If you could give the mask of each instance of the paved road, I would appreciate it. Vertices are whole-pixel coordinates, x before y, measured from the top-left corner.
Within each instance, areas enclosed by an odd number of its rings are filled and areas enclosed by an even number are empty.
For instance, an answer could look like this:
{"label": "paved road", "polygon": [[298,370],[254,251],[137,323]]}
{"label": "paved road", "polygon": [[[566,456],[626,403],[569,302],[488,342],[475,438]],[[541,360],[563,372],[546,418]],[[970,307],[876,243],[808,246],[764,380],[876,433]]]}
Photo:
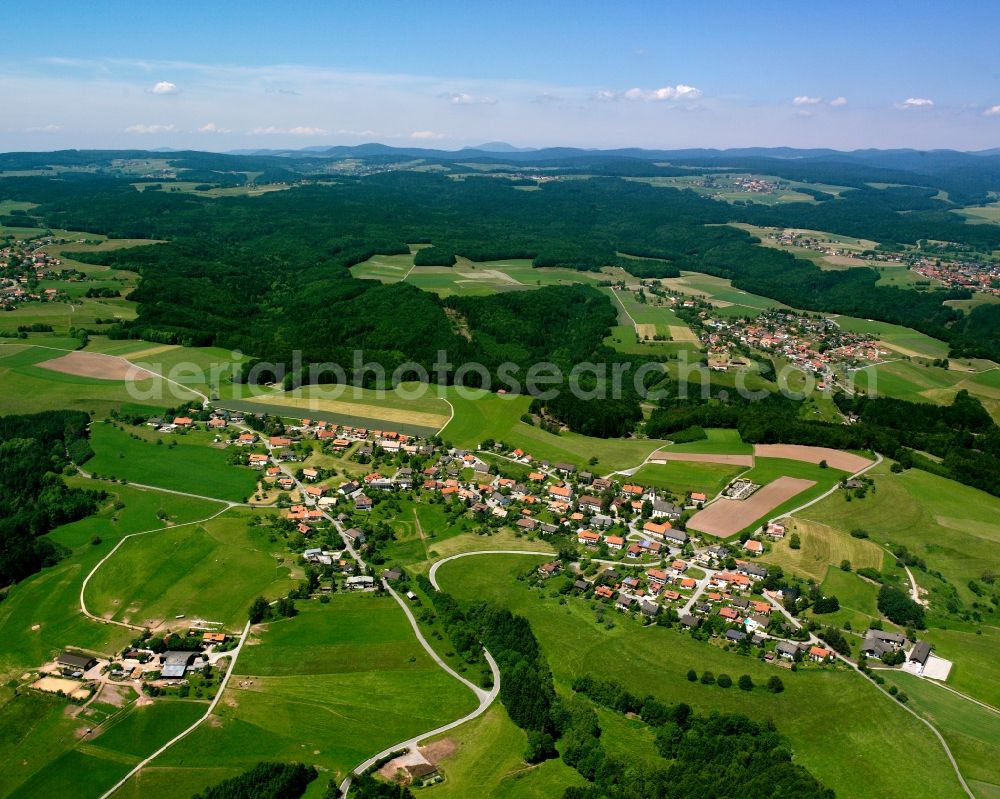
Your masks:
{"label": "paved road", "polygon": [[404,611],[418,640],[435,662],[448,673],[468,687],[477,696],[478,707],[470,713],[456,720],[393,745],[372,756],[354,768],[341,783],[339,787],[342,796],[346,796],[355,774],[362,773],[380,760],[397,751],[410,750],[418,746],[421,741],[444,733],[478,717],[486,712],[498,695],[500,688],[500,672],[495,660],[487,649],[483,648],[483,653],[493,675],[493,687],[488,691],[474,684],[453,670],[436,652],[425,639],[408,605],[384,579],[382,584]]}
{"label": "paved road", "polygon": [[136,765],[118,782],[110,789],[101,795],[100,799],[107,799],[122,787],[143,768],[173,745],[187,736],[211,716],[222,697],[229,680],[233,672],[239,655],[249,634],[250,624],[248,620],[241,634],[238,645],[231,652],[231,659],[230,664],[218,688],[216,695],[209,704],[205,714],[180,733]]}

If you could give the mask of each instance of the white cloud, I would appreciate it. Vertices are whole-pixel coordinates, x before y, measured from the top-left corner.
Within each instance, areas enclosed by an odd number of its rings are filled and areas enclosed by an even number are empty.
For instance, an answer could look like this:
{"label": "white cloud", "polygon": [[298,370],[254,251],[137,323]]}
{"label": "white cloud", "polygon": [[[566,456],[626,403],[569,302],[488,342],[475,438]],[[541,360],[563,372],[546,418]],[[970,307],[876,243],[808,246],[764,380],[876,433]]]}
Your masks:
{"label": "white cloud", "polygon": [[847,105],[849,100],[844,96],[838,96],[838,97],[830,101],[829,105],[833,107],[842,107]]}
{"label": "white cloud", "polygon": [[926,108],[933,107],[934,103],[932,100],[924,98],[915,98],[911,97],[900,103],[896,104],[896,108],[904,110],[920,108]]}
{"label": "white cloud", "polygon": [[40,126],[32,126],[25,129],[25,132],[32,133],[52,133],[60,131],[64,128],[60,125],[52,124]]}
{"label": "white cloud", "polygon": [[1000,116],[1000,104],[996,104],[984,110],[983,115],[986,116]]}
{"label": "white cloud", "polygon": [[609,101],[617,99],[617,95],[613,92],[608,90],[598,90],[594,95],[594,99],[601,101]]}
{"label": "white cloud", "polygon": [[177,130],[176,126],[172,124],[154,124],[150,125],[142,124],[136,124],[126,127],[124,133],[141,134],[154,134],[176,132]]}
{"label": "white cloud", "polygon": [[442,95],[449,100],[452,105],[470,105],[483,104],[492,105],[497,103],[497,99],[489,96],[480,96],[463,93],[452,93]]}
{"label": "white cloud", "polygon": [[230,133],[231,130],[218,126],[214,122],[210,122],[199,127],[198,132],[205,134],[221,134]]}
{"label": "white cloud", "polygon": [[630,88],[624,92],[623,97],[628,100],[635,101],[676,101],[695,100],[701,97],[703,93],[700,89],[683,84],[678,84],[674,86],[668,86],[656,89]]}
{"label": "white cloud", "polygon": [[170,95],[178,93],[178,87],[174,83],[167,81],[159,81],[151,89],[152,93],[158,95]]}
{"label": "white cloud", "polygon": [[536,95],[531,100],[532,103],[542,104],[557,103],[563,102],[563,98],[550,92],[546,91]]}
{"label": "white cloud", "polygon": [[258,127],[250,131],[250,135],[279,135],[312,136],[325,135],[330,132],[324,128],[305,126],[297,126],[290,128],[284,128],[273,126],[268,126],[264,127]]}
{"label": "white cloud", "polygon": [[446,134],[428,130],[422,130],[420,131],[415,131],[410,134],[410,138],[416,140],[438,140],[446,138]]}
{"label": "white cloud", "polygon": [[792,101],[795,106],[816,105],[822,103],[822,98],[818,97],[804,96],[795,96]]}

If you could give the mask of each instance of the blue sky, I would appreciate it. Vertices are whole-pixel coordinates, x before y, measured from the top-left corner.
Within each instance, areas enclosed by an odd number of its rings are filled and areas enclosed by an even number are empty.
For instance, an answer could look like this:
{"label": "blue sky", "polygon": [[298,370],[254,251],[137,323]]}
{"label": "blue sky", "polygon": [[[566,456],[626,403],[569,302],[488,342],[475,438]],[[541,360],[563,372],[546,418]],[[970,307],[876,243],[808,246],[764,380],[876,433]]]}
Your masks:
{"label": "blue sky", "polygon": [[10,10],[0,56],[0,149],[192,147],[219,150],[248,147],[298,147],[378,141],[452,149],[498,139],[522,146],[644,147],[753,146],[898,147],[980,149],[1000,146],[1000,2],[867,2],[598,2],[238,2],[35,2]]}

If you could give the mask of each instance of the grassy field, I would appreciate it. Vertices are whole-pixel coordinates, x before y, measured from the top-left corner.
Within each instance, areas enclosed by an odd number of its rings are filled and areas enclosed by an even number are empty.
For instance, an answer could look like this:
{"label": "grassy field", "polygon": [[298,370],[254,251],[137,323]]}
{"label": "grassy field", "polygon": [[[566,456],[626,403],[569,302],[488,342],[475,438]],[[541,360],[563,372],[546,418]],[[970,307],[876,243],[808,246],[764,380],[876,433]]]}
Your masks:
{"label": "grassy field", "polygon": [[[885,553],[883,549],[870,541],[851,537],[848,531],[803,519],[795,518],[784,539],[773,544],[773,548],[762,560],[781,567],[786,572],[795,573],[821,583],[830,565],[837,566],[846,558],[854,568],[869,567],[881,570]],[[799,535],[801,548],[795,551],[789,547],[790,534],[794,531]]]}
{"label": "grassy field", "polygon": [[936,726],[946,740],[966,780],[970,781],[972,789],[978,797],[991,797],[1000,793],[1000,716],[913,675],[897,671],[883,672],[889,684],[895,685],[909,697],[909,706]]}
{"label": "grassy field", "polygon": [[980,206],[971,206],[954,209],[950,209],[952,212],[957,214],[970,223],[979,224],[989,223],[1000,224],[1000,202],[996,202]]}
{"label": "grassy field", "polygon": [[219,778],[222,763],[230,776],[262,760],[298,760],[329,770],[323,777],[338,777],[381,748],[469,713],[476,705],[473,694],[440,669],[417,643],[403,613],[390,597],[336,594],[328,605],[302,602],[298,617],[271,623],[239,657],[235,674],[212,720],[159,758],[148,775],[144,773],[122,792],[122,796],[149,795],[151,783],[179,785],[189,793]]}
{"label": "grassy field", "polygon": [[[566,285],[574,283],[591,283],[610,279],[611,274],[587,272],[564,268],[534,268],[530,259],[514,259],[486,262],[474,262],[460,256],[454,266],[413,266],[413,252],[408,255],[377,255],[353,267],[351,271],[355,277],[389,283],[404,281],[443,297],[454,295],[483,296],[504,291],[525,290],[550,285]],[[416,246],[410,245],[415,252]]]}
{"label": "grassy field", "polygon": [[934,359],[948,356],[948,346],[944,342],[908,328],[888,323],[845,316],[833,316],[839,325],[845,332],[869,333],[877,336],[884,345],[904,355]]}
{"label": "grassy field", "polygon": [[996,654],[1000,649],[1000,628],[990,625],[965,629],[947,629],[933,628],[920,634],[934,645],[934,651],[941,656],[954,662],[948,680],[948,686],[1000,709],[1000,681],[996,681]]}
{"label": "grassy field", "polygon": [[[0,795],[42,798],[73,795],[99,796],[143,758],[193,722],[205,709],[205,703],[168,701],[142,707],[132,706],[118,713],[89,736],[81,737],[82,730],[92,724],[83,719],[73,720],[66,717],[64,699],[33,725],[19,729],[25,736],[6,752],[8,766],[0,780]],[[0,710],[0,718],[9,714],[17,717],[34,709],[15,706],[39,703],[38,698],[25,696]]]}
{"label": "grassy field", "polygon": [[257,473],[247,467],[233,466],[228,464],[229,452],[209,445],[204,436],[196,435],[157,434],[164,443],[159,445],[144,437],[136,438],[127,430],[112,424],[95,423],[91,431],[91,443],[96,455],[85,465],[88,472],[104,477],[111,476],[133,482],[232,501],[241,502],[254,491],[258,477]]}
{"label": "grassy field", "polygon": [[[852,572],[846,572],[836,566],[830,566],[821,585],[823,596],[837,596],[841,609],[832,614],[809,614],[823,625],[832,625],[842,628],[849,623],[851,628],[862,633],[869,628],[872,622],[881,618],[877,605],[878,586]],[[889,629],[893,628],[892,622],[884,621],[884,625]]]}
{"label": "grassy field", "polygon": [[664,464],[646,464],[633,474],[631,479],[640,485],[666,489],[679,496],[683,496],[692,491],[705,493],[710,497],[716,495],[739,473],[746,471],[745,467],[711,463],[676,461],[671,461]]}
{"label": "grassy field", "polygon": [[525,732],[513,724],[501,704],[497,703],[483,716],[433,741],[447,741],[455,746],[454,753],[439,763],[446,782],[430,790],[428,795],[440,799],[466,799],[472,790],[483,799],[506,799],[513,797],[528,799],[548,799],[560,795],[567,786],[584,784],[583,778],[561,760],[550,760],[536,766],[527,766],[521,758],[528,742]]}
{"label": "grassy field", "polygon": [[[824,270],[841,270],[859,266],[871,268],[871,263],[853,255],[876,248],[877,242],[821,231],[793,228],[768,228],[742,223],[731,223],[732,226],[746,231],[760,240],[762,246],[783,250],[799,258],[811,261]],[[798,245],[784,245],[775,239],[769,238],[769,234],[782,233],[786,230],[805,237],[817,239],[831,249],[848,251],[852,255],[830,255]],[[901,265],[896,271],[907,272],[907,266]]]}
{"label": "grassy field", "polygon": [[743,441],[738,431],[731,429],[717,429],[713,428],[705,430],[707,438],[702,440],[681,444],[672,444],[664,448],[665,451],[672,452],[703,453],[712,454],[753,454],[753,446]]}
{"label": "grassy field", "polygon": [[803,517],[845,531],[860,527],[870,532],[872,542],[904,545],[912,552],[924,558],[954,586],[963,601],[970,602],[976,598],[967,587],[968,580],[988,570],[1000,571],[1000,500],[985,493],[916,469],[892,475],[886,462],[867,473],[875,480],[875,490],[864,499],[845,502],[843,496],[836,494],[803,511]]}
{"label": "grassy field", "polygon": [[238,632],[245,620],[246,610],[253,598],[259,594],[272,599],[285,595],[295,584],[293,559],[276,544],[269,542],[265,528],[248,524],[254,515],[252,511],[234,510],[209,522],[171,529],[131,539],[91,578],[85,597],[89,610],[97,615],[154,629],[166,621],[169,628],[175,615],[184,614],[189,620],[200,619],[221,622],[228,630]]}
{"label": "grassy field", "polygon": [[40,665],[66,647],[76,647],[109,654],[132,638],[132,632],[119,627],[91,622],[79,612],[79,595],[83,579],[125,534],[163,527],[162,514],[172,523],[179,524],[205,518],[223,508],[217,503],[73,477],[69,482],[79,487],[110,492],[112,498],[98,514],[56,529],[50,537],[72,553],[69,557],[13,586],[0,606],[0,639],[5,643],[0,649],[0,678],[8,679]]}
{"label": "grassy field", "polygon": [[463,397],[454,389],[449,389],[448,399],[455,409],[455,416],[441,433],[443,439],[461,447],[473,447],[489,437],[522,448],[536,459],[570,462],[586,468],[591,457],[597,457],[598,463],[588,468],[601,473],[634,467],[640,464],[654,451],[668,442],[650,439],[599,439],[568,432],[555,435],[520,421],[521,415],[527,412],[530,398],[523,395],[500,395],[483,392],[462,391]]}
{"label": "grassy field", "polygon": [[[67,353],[43,347],[58,347],[62,350],[75,343],[57,337],[31,336],[27,345],[0,342],[0,382],[4,386],[0,396],[0,415],[15,413],[30,413],[55,409],[73,409],[101,415],[107,414],[111,409],[138,404],[139,400],[129,391],[126,382],[74,376],[41,368],[35,365]],[[178,403],[172,396],[161,399],[142,399],[142,403],[156,412]]]}
{"label": "grassy field", "polygon": [[789,307],[775,300],[746,292],[733,287],[730,280],[695,272],[682,272],[680,278],[670,278],[660,281],[667,288],[704,299],[716,307],[717,311],[723,315],[753,316],[764,310],[771,308],[785,308]]}
{"label": "grassy field", "polygon": [[[564,690],[575,676],[586,673],[607,678],[624,678],[633,693],[650,693],[668,702],[684,701],[700,712],[717,710],[773,719],[782,733],[787,736],[796,759],[841,796],[906,797],[917,789],[937,797],[964,797],[938,743],[923,726],[892,701],[881,697],[866,680],[845,670],[807,669],[792,673],[691,638],[675,629],[645,627],[612,613],[614,625],[596,624],[590,602],[573,598],[564,606],[528,587],[515,578],[539,562],[537,557],[484,556],[449,562],[438,573],[443,588],[465,599],[492,599],[529,618],[558,684]],[[748,672],[758,685],[779,672],[787,690],[778,697],[758,689],[750,693],[687,682],[685,675],[689,668],[737,675]],[[622,664],[628,664],[627,674],[622,673]]]}

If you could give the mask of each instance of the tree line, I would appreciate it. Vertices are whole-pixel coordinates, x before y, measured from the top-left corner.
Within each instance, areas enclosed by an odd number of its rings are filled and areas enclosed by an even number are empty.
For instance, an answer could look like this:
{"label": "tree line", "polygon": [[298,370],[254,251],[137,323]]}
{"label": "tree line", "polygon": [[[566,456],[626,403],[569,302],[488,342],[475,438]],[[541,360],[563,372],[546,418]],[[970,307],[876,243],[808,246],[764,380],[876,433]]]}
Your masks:
{"label": "tree line", "polygon": [[0,417],[0,586],[15,583],[47,566],[55,564],[66,551],[45,535],[55,527],[81,518],[95,512],[105,493],[68,487],[60,476],[72,461],[80,464],[93,455],[87,439],[88,415],[78,411],[49,411],[38,414]]}

